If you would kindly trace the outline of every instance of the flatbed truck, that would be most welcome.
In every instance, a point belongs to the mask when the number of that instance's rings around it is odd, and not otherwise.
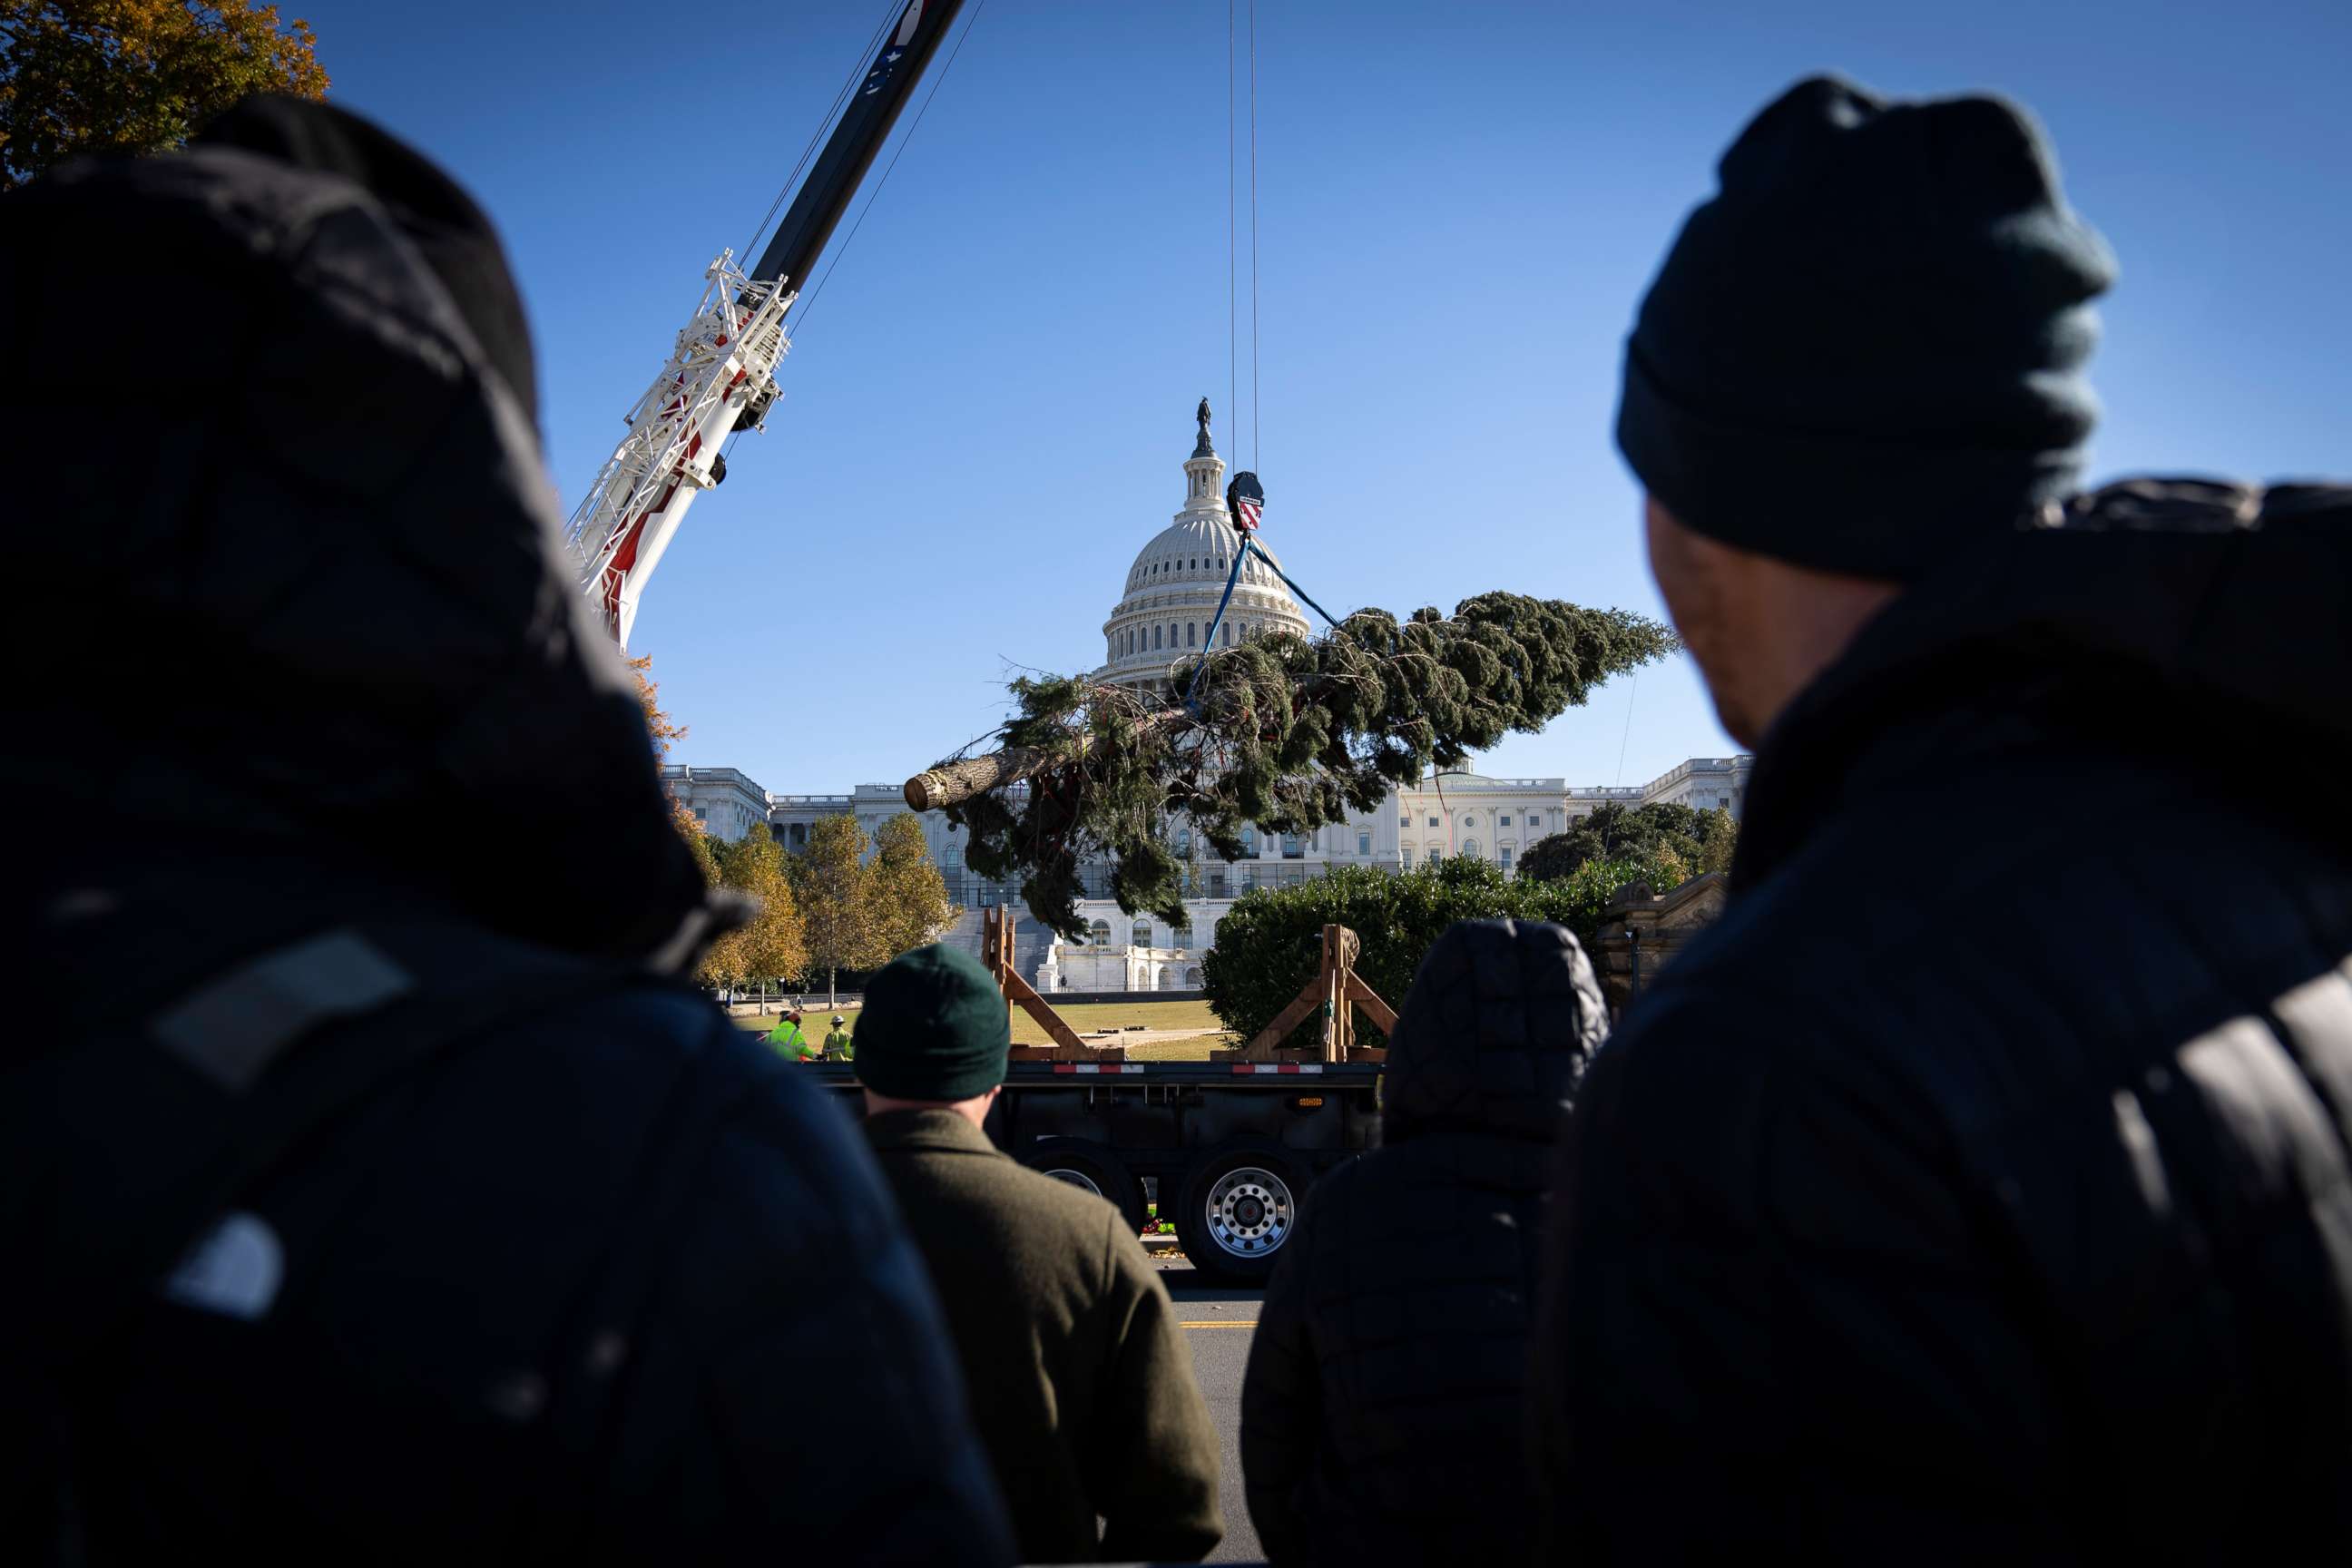
[[[1024,1165],[1097,1194],[1123,1210],[1139,1235],[1146,1228],[1150,1203],[1161,1220],[1171,1220],[1188,1260],[1206,1279],[1242,1285],[1264,1283],[1288,1241],[1314,1181],[1379,1143],[1379,1066],[1369,1062],[1014,1062],[986,1128],[994,1143]],[[851,1065],[823,1060],[802,1068],[846,1100],[853,1116],[863,1112]]]

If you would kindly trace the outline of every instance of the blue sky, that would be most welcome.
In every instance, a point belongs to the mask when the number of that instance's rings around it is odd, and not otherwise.
[[[1792,79],[1832,68],[1890,93],[2005,90],[2052,129],[2074,203],[2108,235],[2124,265],[2093,373],[2107,407],[2092,472],[2345,473],[2352,317],[2341,278],[2352,244],[2352,5],[2048,3],[1265,4],[1258,16],[1262,452],[1270,543],[1326,606],[1445,605],[1494,587],[1662,613],[1641,556],[1637,493],[1609,441],[1622,335],[1657,259],[1738,127]],[[768,431],[738,443],[727,485],[698,504],[651,586],[634,637],[691,735],[676,754],[796,793],[899,779],[998,721],[1013,668],[1089,668],[1128,563],[1178,507],[1195,399],[1211,395],[1229,458],[1224,6],[1211,0],[991,0],[889,184],[803,320]],[[675,5],[301,0],[340,103],[375,117],[446,163],[487,204],[509,245],[537,331],[549,463],[568,508],[592,477],[694,302],[713,254],[746,241],[881,13],[877,0]],[[1487,755],[1489,772],[1637,783],[1687,755],[1728,752],[1693,672],[1682,663],[1606,687],[1589,706]]]

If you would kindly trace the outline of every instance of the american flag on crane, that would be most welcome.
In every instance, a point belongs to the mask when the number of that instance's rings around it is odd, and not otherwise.
[[[1228,487],[1226,497],[1229,511],[1234,527],[1244,533],[1254,533],[1260,529],[1265,494],[1255,472],[1244,470],[1236,473]]]

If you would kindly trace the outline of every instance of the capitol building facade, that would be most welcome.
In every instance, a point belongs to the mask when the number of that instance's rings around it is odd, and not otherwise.
[[[1201,961],[1233,900],[1255,888],[1297,885],[1343,864],[1400,870],[1451,858],[1485,858],[1508,872],[1524,847],[1609,801],[1627,805],[1666,803],[1742,810],[1751,757],[1692,758],[1641,786],[1574,786],[1562,778],[1496,778],[1468,772],[1433,774],[1415,786],[1393,791],[1381,807],[1306,835],[1244,834],[1244,857],[1228,862],[1179,825],[1174,848],[1192,862],[1185,928],[1172,931],[1150,915],[1126,916],[1108,896],[1108,864],[1083,868],[1085,942],[1061,940],[1022,911],[1015,930],[1016,964],[1041,992],[1191,991],[1201,986]],[[1185,505],[1139,552],[1103,627],[1105,659],[1095,679],[1140,689],[1165,689],[1174,663],[1204,646],[1239,543],[1223,500],[1224,464],[1212,444],[1204,403],[1195,448],[1184,463]],[[668,764],[662,769],[667,790],[716,836],[734,839],[763,821],[788,852],[805,847],[810,827],[823,816],[853,815],[870,837],[884,818],[908,810],[898,784],[859,784],[845,795],[775,795],[733,768]],[[964,915],[945,940],[977,949],[982,910],[1021,903],[1017,886],[986,880],[965,868],[961,831],[931,811],[919,816],[933,858]],[[1223,647],[1280,631],[1310,635],[1308,619],[1276,575],[1254,559],[1244,568],[1215,640]]]

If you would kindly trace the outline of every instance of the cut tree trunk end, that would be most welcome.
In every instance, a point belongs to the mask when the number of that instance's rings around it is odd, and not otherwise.
[[[1057,759],[1040,748],[1009,747],[1002,751],[943,764],[907,780],[902,793],[909,808],[919,813],[958,805],[982,794],[999,790],[1048,770]],[[1138,734],[1146,738],[1173,727],[1187,717],[1183,710],[1169,709],[1153,714],[1139,722]],[[1091,736],[1081,736],[1076,753],[1083,757],[1091,741]]]
[[[908,807],[919,813],[951,806],[1033,775],[1049,764],[1049,754],[1038,749],[1017,747],[929,769],[906,782],[903,794]]]

